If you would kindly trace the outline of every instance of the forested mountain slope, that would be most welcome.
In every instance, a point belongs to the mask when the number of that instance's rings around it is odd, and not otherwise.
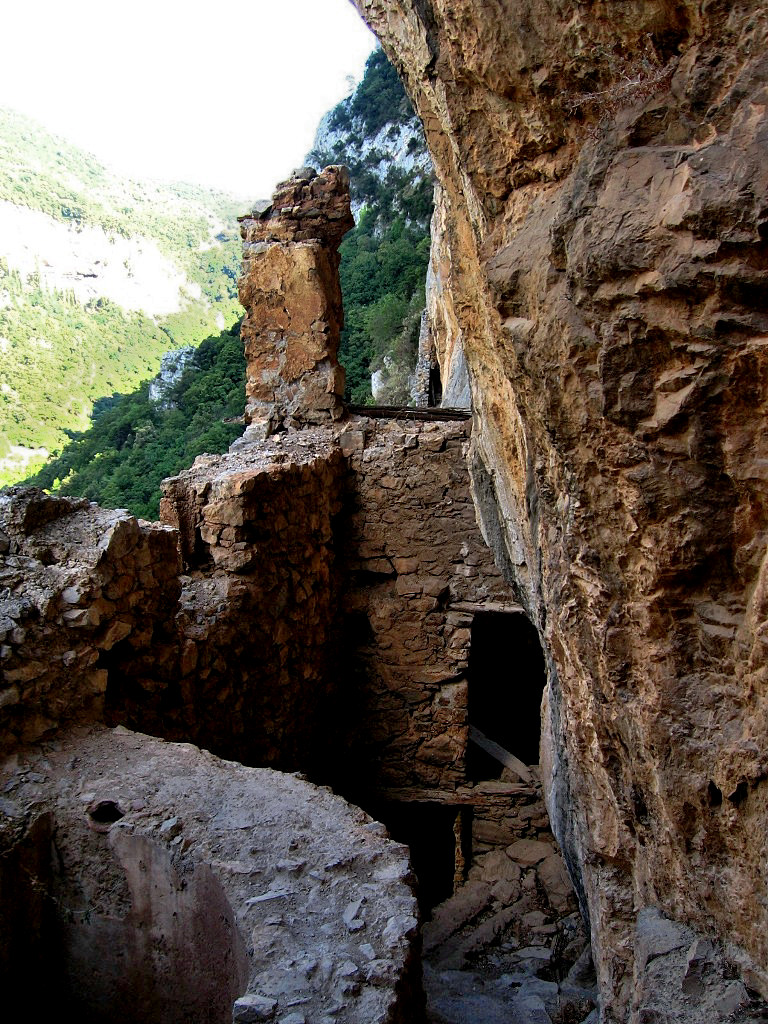
[[[245,363],[237,326],[205,340],[195,351],[177,380],[162,389],[160,400],[152,397],[150,381],[131,393],[96,403],[91,429],[74,437],[59,456],[49,461],[30,482],[61,493],[88,497],[106,507],[125,507],[143,518],[158,519],[161,480],[189,466],[199,454],[224,452],[243,429]]]
[[[371,399],[370,371],[389,362],[388,398],[395,403],[407,401],[407,376],[413,368],[420,315],[423,307],[432,202],[431,171],[420,128],[395,73],[381,51],[375,51],[358,90],[323,118],[309,162],[316,167],[345,162],[350,168],[353,203],[359,221],[342,244],[341,277],[345,308],[342,360],[347,370],[348,399],[361,403]],[[162,389],[162,401],[153,401],[147,383],[132,393],[97,402],[90,430],[78,435],[30,482],[68,494],[84,495],[108,507],[126,507],[143,517],[157,517],[160,480],[190,465],[197,454],[223,452],[243,427],[231,421],[244,411],[244,359],[236,328],[206,340],[173,384]]]
[[[0,483],[11,482],[66,441],[68,433],[86,428],[93,402],[104,395],[132,389],[157,372],[163,353],[174,346],[197,343],[232,323],[239,314],[236,293],[240,246],[234,218],[244,203],[226,195],[190,185],[137,183],[113,174],[91,156],[14,111],[0,110]]]
[[[357,224],[342,242],[340,271],[345,313],[340,356],[347,373],[347,399],[362,405],[371,400],[371,372],[379,370],[377,400],[397,404],[409,403],[408,377],[415,365],[420,317],[425,304],[424,290],[429,253],[429,234],[433,187],[431,165],[420,125],[396,73],[381,49],[376,49],[369,58],[363,80],[352,95],[323,118],[307,163],[320,167],[330,163],[345,163],[350,171],[352,198]]]

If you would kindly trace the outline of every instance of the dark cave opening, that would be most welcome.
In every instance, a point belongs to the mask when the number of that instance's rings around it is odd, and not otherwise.
[[[544,658],[537,631],[526,615],[520,612],[476,612],[472,621],[468,673],[468,715],[470,724],[495,743],[527,765],[539,763],[540,709],[546,678]],[[503,770],[502,762],[471,742],[467,754],[467,770],[469,779],[476,781],[498,778]]]

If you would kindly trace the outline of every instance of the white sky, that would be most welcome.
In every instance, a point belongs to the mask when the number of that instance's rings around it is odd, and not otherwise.
[[[310,147],[320,117],[348,92],[347,75],[361,78],[364,62],[376,42],[348,0],[16,0],[6,0],[0,18],[0,105],[23,111],[123,173],[136,176],[186,180],[226,189],[249,199],[268,198],[277,182],[299,164]]]

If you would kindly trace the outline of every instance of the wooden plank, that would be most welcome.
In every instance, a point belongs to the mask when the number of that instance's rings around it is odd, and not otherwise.
[[[448,611],[454,611],[471,613],[486,612],[496,612],[510,614],[525,614],[525,610],[521,605],[511,602],[496,602],[492,601],[478,602],[461,602],[451,602],[446,606]]]
[[[532,784],[533,778],[527,766],[519,759],[498,744],[488,738],[475,726],[469,725],[469,740],[479,747],[504,766],[512,771],[528,784]]]
[[[411,419],[421,421],[439,421],[452,420],[465,421],[471,418],[470,410],[435,407],[401,407],[379,406],[364,406],[350,405],[346,407],[348,412],[361,417],[398,419],[398,420]]]

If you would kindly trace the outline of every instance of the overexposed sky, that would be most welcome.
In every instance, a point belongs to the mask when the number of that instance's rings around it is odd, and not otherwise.
[[[319,118],[349,91],[347,76],[361,77],[364,63],[376,42],[348,0],[20,0],[5,4],[0,19],[0,105],[23,111],[127,175],[192,181],[232,191],[248,199],[269,198],[276,182],[288,175],[309,150]]]

